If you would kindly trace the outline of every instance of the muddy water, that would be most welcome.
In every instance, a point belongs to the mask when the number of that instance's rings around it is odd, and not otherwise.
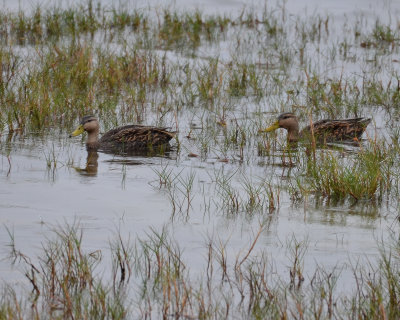
[[[54,225],[78,221],[85,230],[85,246],[94,250],[108,248],[108,241],[118,229],[122,235],[134,238],[145,235],[151,227],[159,231],[165,225],[184,251],[184,256],[191,270],[200,272],[205,262],[205,239],[210,236],[228,242],[227,251],[233,262],[237,254],[247,249],[259,227],[261,221],[266,221],[267,226],[254,250],[266,250],[276,264],[277,273],[288,278],[289,254],[287,249],[290,238],[308,242],[308,248],[305,259],[305,273],[311,276],[317,264],[330,270],[336,267],[343,268],[340,286],[351,291],[352,284],[346,282],[353,274],[347,262],[362,259],[373,259],[379,255],[377,243],[392,225],[391,208],[375,208],[361,203],[354,207],[347,204],[293,204],[288,195],[282,192],[279,209],[271,213],[267,212],[249,217],[245,215],[234,218],[224,215],[220,207],[204,208],[208,198],[212,199],[213,174],[220,171],[229,172],[243,171],[243,175],[257,177],[273,174],[273,179],[279,180],[281,171],[257,165],[257,158],[249,165],[243,165],[236,161],[222,162],[216,157],[204,159],[187,157],[192,145],[186,141],[182,152],[168,156],[147,157],[141,156],[117,156],[101,153],[88,157],[83,141],[78,138],[70,139],[67,132],[52,131],[42,138],[29,133],[25,136],[1,137],[3,149],[0,162],[0,224],[13,231],[17,246],[21,251],[32,254],[39,251],[43,240]],[[173,216],[171,203],[166,192],[159,184],[159,179],[156,173],[166,167],[185,178],[194,172],[193,202],[189,214],[179,213]],[[332,12],[337,19],[350,10],[363,9],[367,15],[375,10],[375,1],[339,1],[332,2],[310,1],[299,7],[298,1],[287,1],[287,9],[294,12],[317,9],[323,12]],[[20,281],[21,273],[11,268],[9,261],[0,259],[0,278],[16,282]],[[212,1],[222,11],[235,12],[243,6],[242,1]],[[2,258],[7,255],[8,234],[3,226],[0,235],[0,250]],[[193,1],[187,8],[198,7],[206,12],[210,9],[211,0],[200,5]],[[181,141],[185,141],[184,135],[189,129],[189,123],[182,118]],[[15,9],[10,2],[5,1],[6,6]],[[383,119],[377,127],[383,126]],[[399,10],[393,3],[394,10]]]

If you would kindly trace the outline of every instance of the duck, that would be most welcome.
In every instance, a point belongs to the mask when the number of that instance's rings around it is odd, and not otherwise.
[[[366,128],[371,121],[371,118],[363,118],[339,119],[335,120],[329,119],[321,120],[313,123],[300,131],[298,120],[295,114],[290,112],[286,112],[279,115],[276,121],[272,125],[265,129],[259,131],[264,132],[272,132],[279,128],[283,128],[287,130],[287,138],[288,142],[296,142],[300,140],[309,140],[314,138],[316,142],[323,143],[330,142],[357,141],[360,139]]]
[[[168,131],[168,128],[162,128],[153,126],[135,125],[127,125],[115,128],[107,132],[99,139],[99,135],[100,127],[98,119],[92,115],[87,115],[82,118],[78,127],[71,133],[70,137],[75,137],[84,133],[85,131],[88,134],[86,144],[87,151],[101,149],[106,150],[135,151],[146,150],[165,145],[169,145],[169,141],[176,136],[176,132]]]

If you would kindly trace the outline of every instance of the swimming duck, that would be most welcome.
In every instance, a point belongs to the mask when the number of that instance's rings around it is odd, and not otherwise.
[[[107,132],[99,139],[99,123],[96,117],[89,115],[83,117],[78,128],[69,136],[77,136],[86,131],[88,134],[86,145],[88,150],[95,150],[99,149],[110,150],[118,150],[129,151],[150,149],[154,147],[165,145],[175,136],[175,132],[167,131],[167,128],[160,128],[151,126],[133,125],[129,125],[118,127]]]
[[[311,139],[314,135],[315,140],[319,142],[349,141],[353,141],[360,138],[371,120],[370,118],[357,118],[338,120],[327,119],[318,121],[300,131],[297,117],[292,113],[289,112],[280,114],[276,122],[275,122],[269,127],[260,132],[270,132],[280,128],[285,128],[288,132],[287,138],[289,142],[296,142],[302,139]]]

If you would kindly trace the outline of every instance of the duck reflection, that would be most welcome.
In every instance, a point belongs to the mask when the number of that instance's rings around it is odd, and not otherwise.
[[[177,149],[168,145],[162,145],[160,146],[152,146],[148,148],[135,150],[133,149],[115,148],[99,147],[98,151],[106,154],[123,157],[138,158],[158,158],[177,159]],[[91,149],[87,149],[88,151]]]
[[[177,151],[175,148],[166,147],[148,150],[139,150],[126,152],[117,152],[103,149],[98,151],[107,154],[111,154],[115,157],[111,160],[106,160],[106,162],[118,163],[126,165],[139,165],[144,164],[149,162],[144,159],[159,158],[163,158],[167,159],[176,160],[177,158]],[[87,155],[86,164],[84,168],[74,167],[77,172],[84,176],[97,176],[98,168],[98,160],[99,156],[97,150],[87,149]]]
[[[86,164],[85,168],[79,168],[75,167],[75,170],[81,174],[81,175],[88,176],[96,176],[98,171],[98,158],[99,156],[97,151],[95,150],[89,150],[87,156]]]

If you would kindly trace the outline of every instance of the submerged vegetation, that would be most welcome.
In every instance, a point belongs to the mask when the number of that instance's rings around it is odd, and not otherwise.
[[[83,5],[69,8],[37,7],[31,13],[0,11],[0,151],[5,160],[0,170],[8,176],[18,169],[13,163],[15,137],[23,137],[24,142],[44,140],[52,133],[66,144],[68,134],[83,115],[96,114],[104,132],[119,125],[134,123],[171,128],[177,135],[171,153],[155,164],[151,162],[152,176],[146,181],[168,203],[167,218],[170,224],[220,218],[224,221],[264,221],[243,250],[232,253],[228,240],[210,236],[203,247],[195,250],[203,259],[203,265],[174,240],[167,227],[161,231],[151,228],[147,235],[127,243],[120,233],[110,244],[111,259],[103,259],[103,250],[90,251],[84,247],[82,228],[77,225],[57,228],[36,257],[20,251],[11,232],[11,259],[23,268],[29,290],[19,291],[7,284],[0,299],[0,319],[46,318],[87,319],[171,318],[186,319],[249,318],[254,319],[330,319],[335,318],[392,319],[399,317],[399,243],[382,243],[380,258],[364,266],[350,258],[343,269],[352,269],[353,292],[342,292],[339,285],[342,269],[328,270],[316,262],[313,269],[306,263],[308,240],[286,239],[289,265],[283,267],[259,241],[268,231],[267,224],[280,217],[280,209],[316,206],[353,208],[358,205],[378,210],[386,204],[391,227],[397,228],[400,187],[400,133],[398,127],[400,112],[400,74],[398,68],[400,49],[399,20],[387,25],[378,19],[373,23],[362,15],[335,22],[332,16],[289,14],[283,3],[275,7],[265,4],[263,10],[245,8],[236,17],[218,14],[206,15],[199,11],[188,12],[170,8],[142,9],[104,6],[89,0]],[[316,145],[314,140],[290,147],[282,133],[258,134],[281,112],[294,112],[303,127],[313,120],[369,117],[374,118],[362,139],[351,144]],[[42,143],[41,150],[46,167],[53,179],[60,168],[76,169],[76,160],[68,148],[57,150]],[[89,153],[86,169],[91,165],[91,177],[97,174],[97,153],[89,164]],[[122,160],[122,189],[126,187],[128,169]],[[375,218],[368,209],[357,213],[363,218]]]

